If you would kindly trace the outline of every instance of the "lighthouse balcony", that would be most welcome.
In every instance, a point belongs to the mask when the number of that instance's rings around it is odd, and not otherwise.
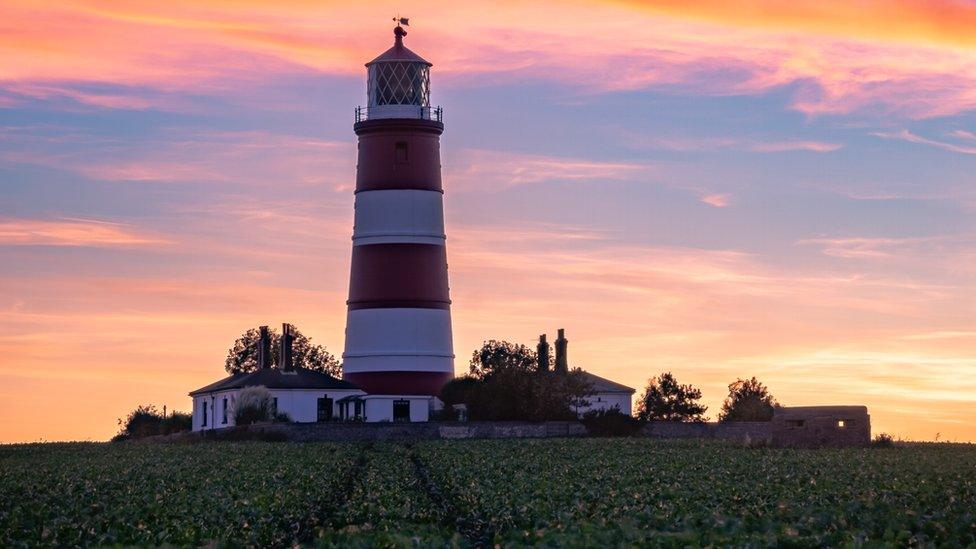
[[[357,123],[369,120],[388,119],[414,119],[429,120],[443,123],[443,111],[441,107],[433,107],[416,105],[398,104],[389,104],[387,105],[379,105],[367,107],[357,107],[355,111],[355,121]]]

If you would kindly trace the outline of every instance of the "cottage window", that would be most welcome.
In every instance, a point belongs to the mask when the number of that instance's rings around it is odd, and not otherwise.
[[[228,400],[225,396],[222,400],[222,424],[227,424],[228,420],[228,414],[227,416],[228,406]]]
[[[205,427],[208,423],[208,410],[206,401],[205,400],[202,404],[202,421],[201,425]]]
[[[278,399],[277,397],[273,397],[272,404],[272,414],[273,416],[277,416],[278,410]]]

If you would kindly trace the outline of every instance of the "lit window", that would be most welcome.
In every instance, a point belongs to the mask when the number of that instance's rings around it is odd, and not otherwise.
[[[837,427],[840,428],[844,428],[847,426],[847,422],[844,420],[838,420],[837,423]]]

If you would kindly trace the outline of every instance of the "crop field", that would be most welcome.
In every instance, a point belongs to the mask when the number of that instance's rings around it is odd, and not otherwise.
[[[314,443],[222,442],[180,445],[69,443],[0,446],[0,546],[55,545],[293,545],[392,546],[651,545],[664,546],[729,545],[882,545],[976,545],[976,445],[933,444],[850,450],[788,450],[752,449],[717,443],[639,439],[525,439],[393,443]]]

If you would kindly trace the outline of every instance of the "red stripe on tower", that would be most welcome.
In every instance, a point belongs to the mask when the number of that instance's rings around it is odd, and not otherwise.
[[[429,98],[429,75],[431,64],[402,45],[405,31],[397,26],[394,46],[366,65],[368,71],[367,108],[357,108],[354,128],[359,140],[353,248],[343,369],[345,378],[372,394],[412,394],[439,395],[442,386],[453,377],[453,351],[441,184],[439,138],[444,129],[439,108],[431,109]]]

